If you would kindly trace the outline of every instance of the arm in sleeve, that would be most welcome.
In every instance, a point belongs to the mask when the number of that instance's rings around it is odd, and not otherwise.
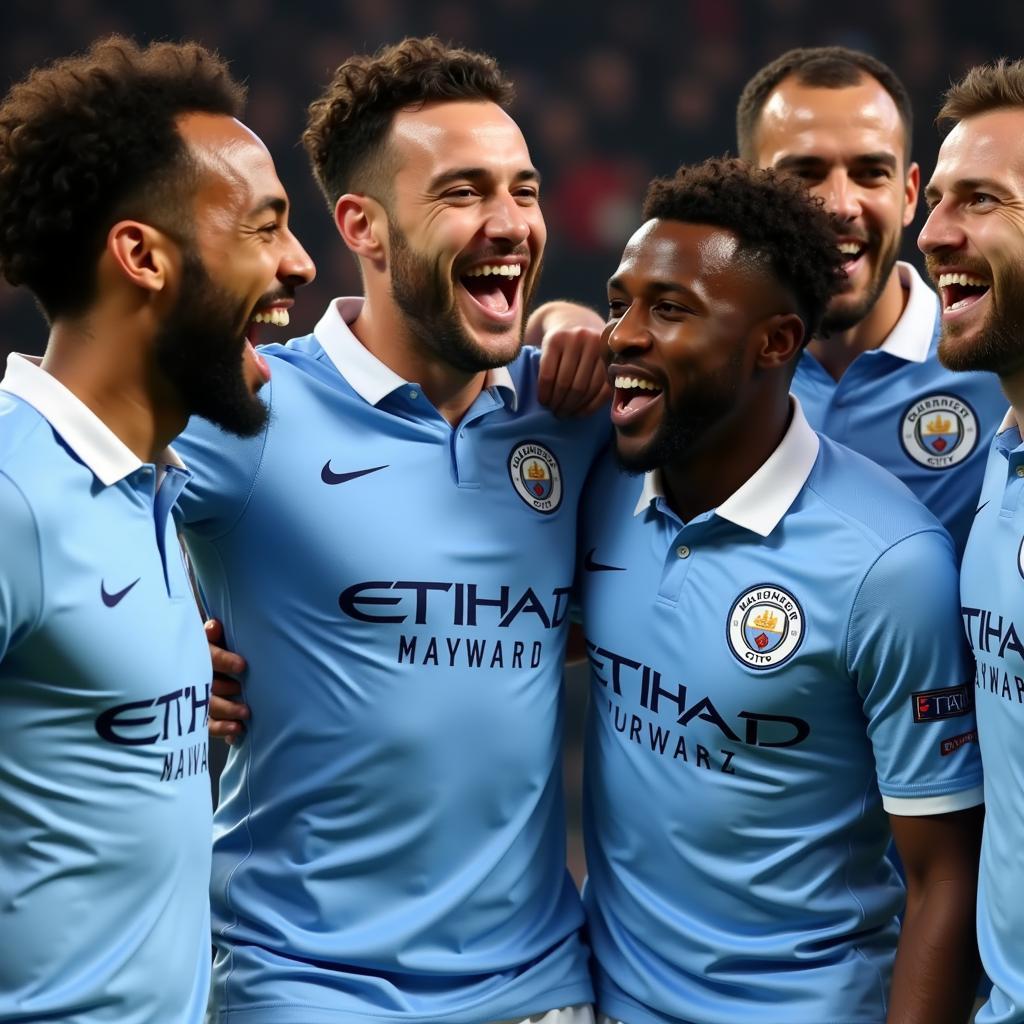
[[[928,530],[908,536],[881,553],[864,577],[851,613],[847,642],[848,664],[861,698],[884,806],[891,815],[942,814],[982,803],[982,778],[974,714],[974,672],[961,623],[958,578],[952,545],[945,532]]]
[[[980,970],[975,934],[975,909],[983,809],[978,806],[945,814],[908,817],[891,815],[893,834],[907,877],[907,900],[894,969],[888,1016],[889,1024],[903,1024],[969,1020]]]
[[[28,503],[21,491],[6,475],[0,472],[0,585],[0,661],[37,626],[42,615],[43,597],[42,559],[39,534],[34,516]]]

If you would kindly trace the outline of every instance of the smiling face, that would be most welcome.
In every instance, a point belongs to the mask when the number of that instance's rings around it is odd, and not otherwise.
[[[187,413],[200,415],[236,433],[251,434],[261,429],[267,410],[255,394],[270,376],[266,363],[252,347],[256,323],[286,324],[296,288],[314,278],[313,264],[287,226],[288,202],[267,149],[254,134],[234,119],[220,115],[194,114],[179,119],[179,130],[200,170],[192,205],[193,221],[183,244],[181,273],[174,304],[161,326],[155,347],[159,364],[178,392]]]
[[[843,331],[861,322],[871,312],[893,274],[903,229],[911,223],[915,212],[919,178],[918,165],[905,163],[905,130],[896,105],[882,85],[866,74],[855,87],[830,88],[801,85],[795,77],[785,78],[769,96],[761,114],[756,135],[756,160],[760,166],[772,166],[802,179],[813,195],[821,198],[833,219],[845,257],[846,285],[831,301],[823,325],[824,330]]]
[[[1005,108],[964,119],[949,133],[940,150],[937,166],[925,193],[931,211],[919,238],[919,247],[925,253],[928,271],[939,290],[943,309],[939,353],[941,361],[952,370],[986,369],[1005,376],[1024,367],[1024,347],[1020,335],[1024,315],[1024,108]]]
[[[522,344],[526,311],[538,277],[547,232],[539,206],[539,178],[518,125],[498,106],[490,102],[462,101],[430,104],[396,114],[388,141],[397,168],[388,212],[391,291],[412,335],[442,362],[469,373],[505,364],[515,358]]]
[[[608,375],[614,389],[612,412],[618,457],[625,468],[636,473],[659,468],[687,458],[712,439],[722,438],[751,411],[749,399],[757,383],[757,328],[777,310],[763,272],[742,252],[736,235],[724,229],[655,218],[641,227],[628,242],[618,269],[609,282],[609,318],[604,337],[612,352]]]

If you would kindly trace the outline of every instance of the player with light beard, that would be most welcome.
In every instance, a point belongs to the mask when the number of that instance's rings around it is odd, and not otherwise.
[[[991,378],[981,373],[953,375],[938,361],[939,307],[935,296],[910,264],[897,261],[903,230],[912,222],[917,205],[920,171],[911,158],[912,110],[906,90],[891,68],[867,54],[841,46],[790,50],[757,72],[744,88],[737,108],[737,138],[740,155],[762,166],[771,166],[802,181],[832,216],[845,258],[846,284],[830,303],[818,336],[811,340],[798,363],[792,386],[814,428],[872,459],[903,481],[949,531],[962,554],[980,488],[987,447],[1002,414],[1002,400]]]
[[[977,732],[985,773],[986,808],[977,908],[979,950],[993,989],[976,1018],[982,1024],[1021,1024],[1024,1020],[1024,909],[1020,896],[1020,851],[1024,845],[1024,756],[1021,744],[1024,715],[1024,623],[1021,617],[1024,557],[1021,493],[1024,482],[1024,347],[1021,343],[1024,313],[1024,62],[1003,62],[973,68],[947,92],[938,120],[952,127],[941,146],[935,171],[924,193],[930,213],[918,241],[943,304],[939,357],[954,373],[988,372],[996,375],[1010,405],[989,452],[987,468],[961,570],[962,617],[977,662],[976,695]]]

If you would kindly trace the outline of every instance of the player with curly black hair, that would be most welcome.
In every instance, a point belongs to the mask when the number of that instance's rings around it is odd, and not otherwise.
[[[969,670],[961,639],[954,548],[942,527],[899,483],[873,463],[812,431],[788,389],[796,361],[841,279],[841,257],[826,211],[796,183],[737,161],[712,160],[652,184],[644,206],[646,221],[629,241],[609,286],[608,342],[617,452],[594,472],[584,497],[579,546],[580,596],[592,682],[586,741],[584,819],[589,877],[585,892],[599,1010],[610,1020],[636,1024],[845,1021],[882,1024],[889,1008],[917,1021],[930,993],[916,979],[949,973],[964,984],[947,992],[969,1003],[971,921],[981,775],[972,733]],[[892,991],[902,895],[885,855],[890,824],[910,870],[907,912]]]
[[[217,56],[194,44],[140,46],[113,36],[84,54],[37,69],[0,101],[0,269],[9,282],[31,288],[51,324],[43,364],[12,354],[0,388],[0,949],[0,1020],[195,1024],[205,1016],[209,974],[210,796],[206,739],[212,666],[179,549],[173,506],[189,474],[167,444],[196,411],[244,434],[258,427],[267,413],[256,392],[266,374],[247,339],[253,319],[281,318],[295,288],[313,275],[308,258],[287,228],[287,200],[265,146],[237,120],[244,93]]]
[[[842,283],[842,262],[834,244],[834,230],[822,213],[821,203],[808,203],[806,187],[771,170],[756,172],[741,161],[722,159],[679,168],[673,177],[653,180],[644,201],[642,213],[645,220],[656,219],[708,224],[736,232],[741,241],[741,252],[767,260],[766,268],[792,293],[803,321],[805,343],[818,331],[828,300]]]

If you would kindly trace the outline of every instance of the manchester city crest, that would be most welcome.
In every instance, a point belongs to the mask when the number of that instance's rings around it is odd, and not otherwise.
[[[511,481],[517,493],[523,501],[538,512],[549,515],[558,509],[562,499],[562,477],[558,461],[552,451],[538,442],[524,441],[515,446],[509,455],[508,468]]]
[[[748,667],[757,670],[773,668],[788,660],[799,647],[804,635],[804,617],[800,604],[789,591],[771,584],[761,584],[746,591],[737,599],[730,611],[727,628],[728,643],[734,656]]]
[[[975,448],[978,440],[978,421],[973,409],[965,402],[952,394],[933,394],[916,401],[904,411],[900,424],[901,439],[905,452],[917,463],[930,469],[941,470],[955,465],[966,459]]]

